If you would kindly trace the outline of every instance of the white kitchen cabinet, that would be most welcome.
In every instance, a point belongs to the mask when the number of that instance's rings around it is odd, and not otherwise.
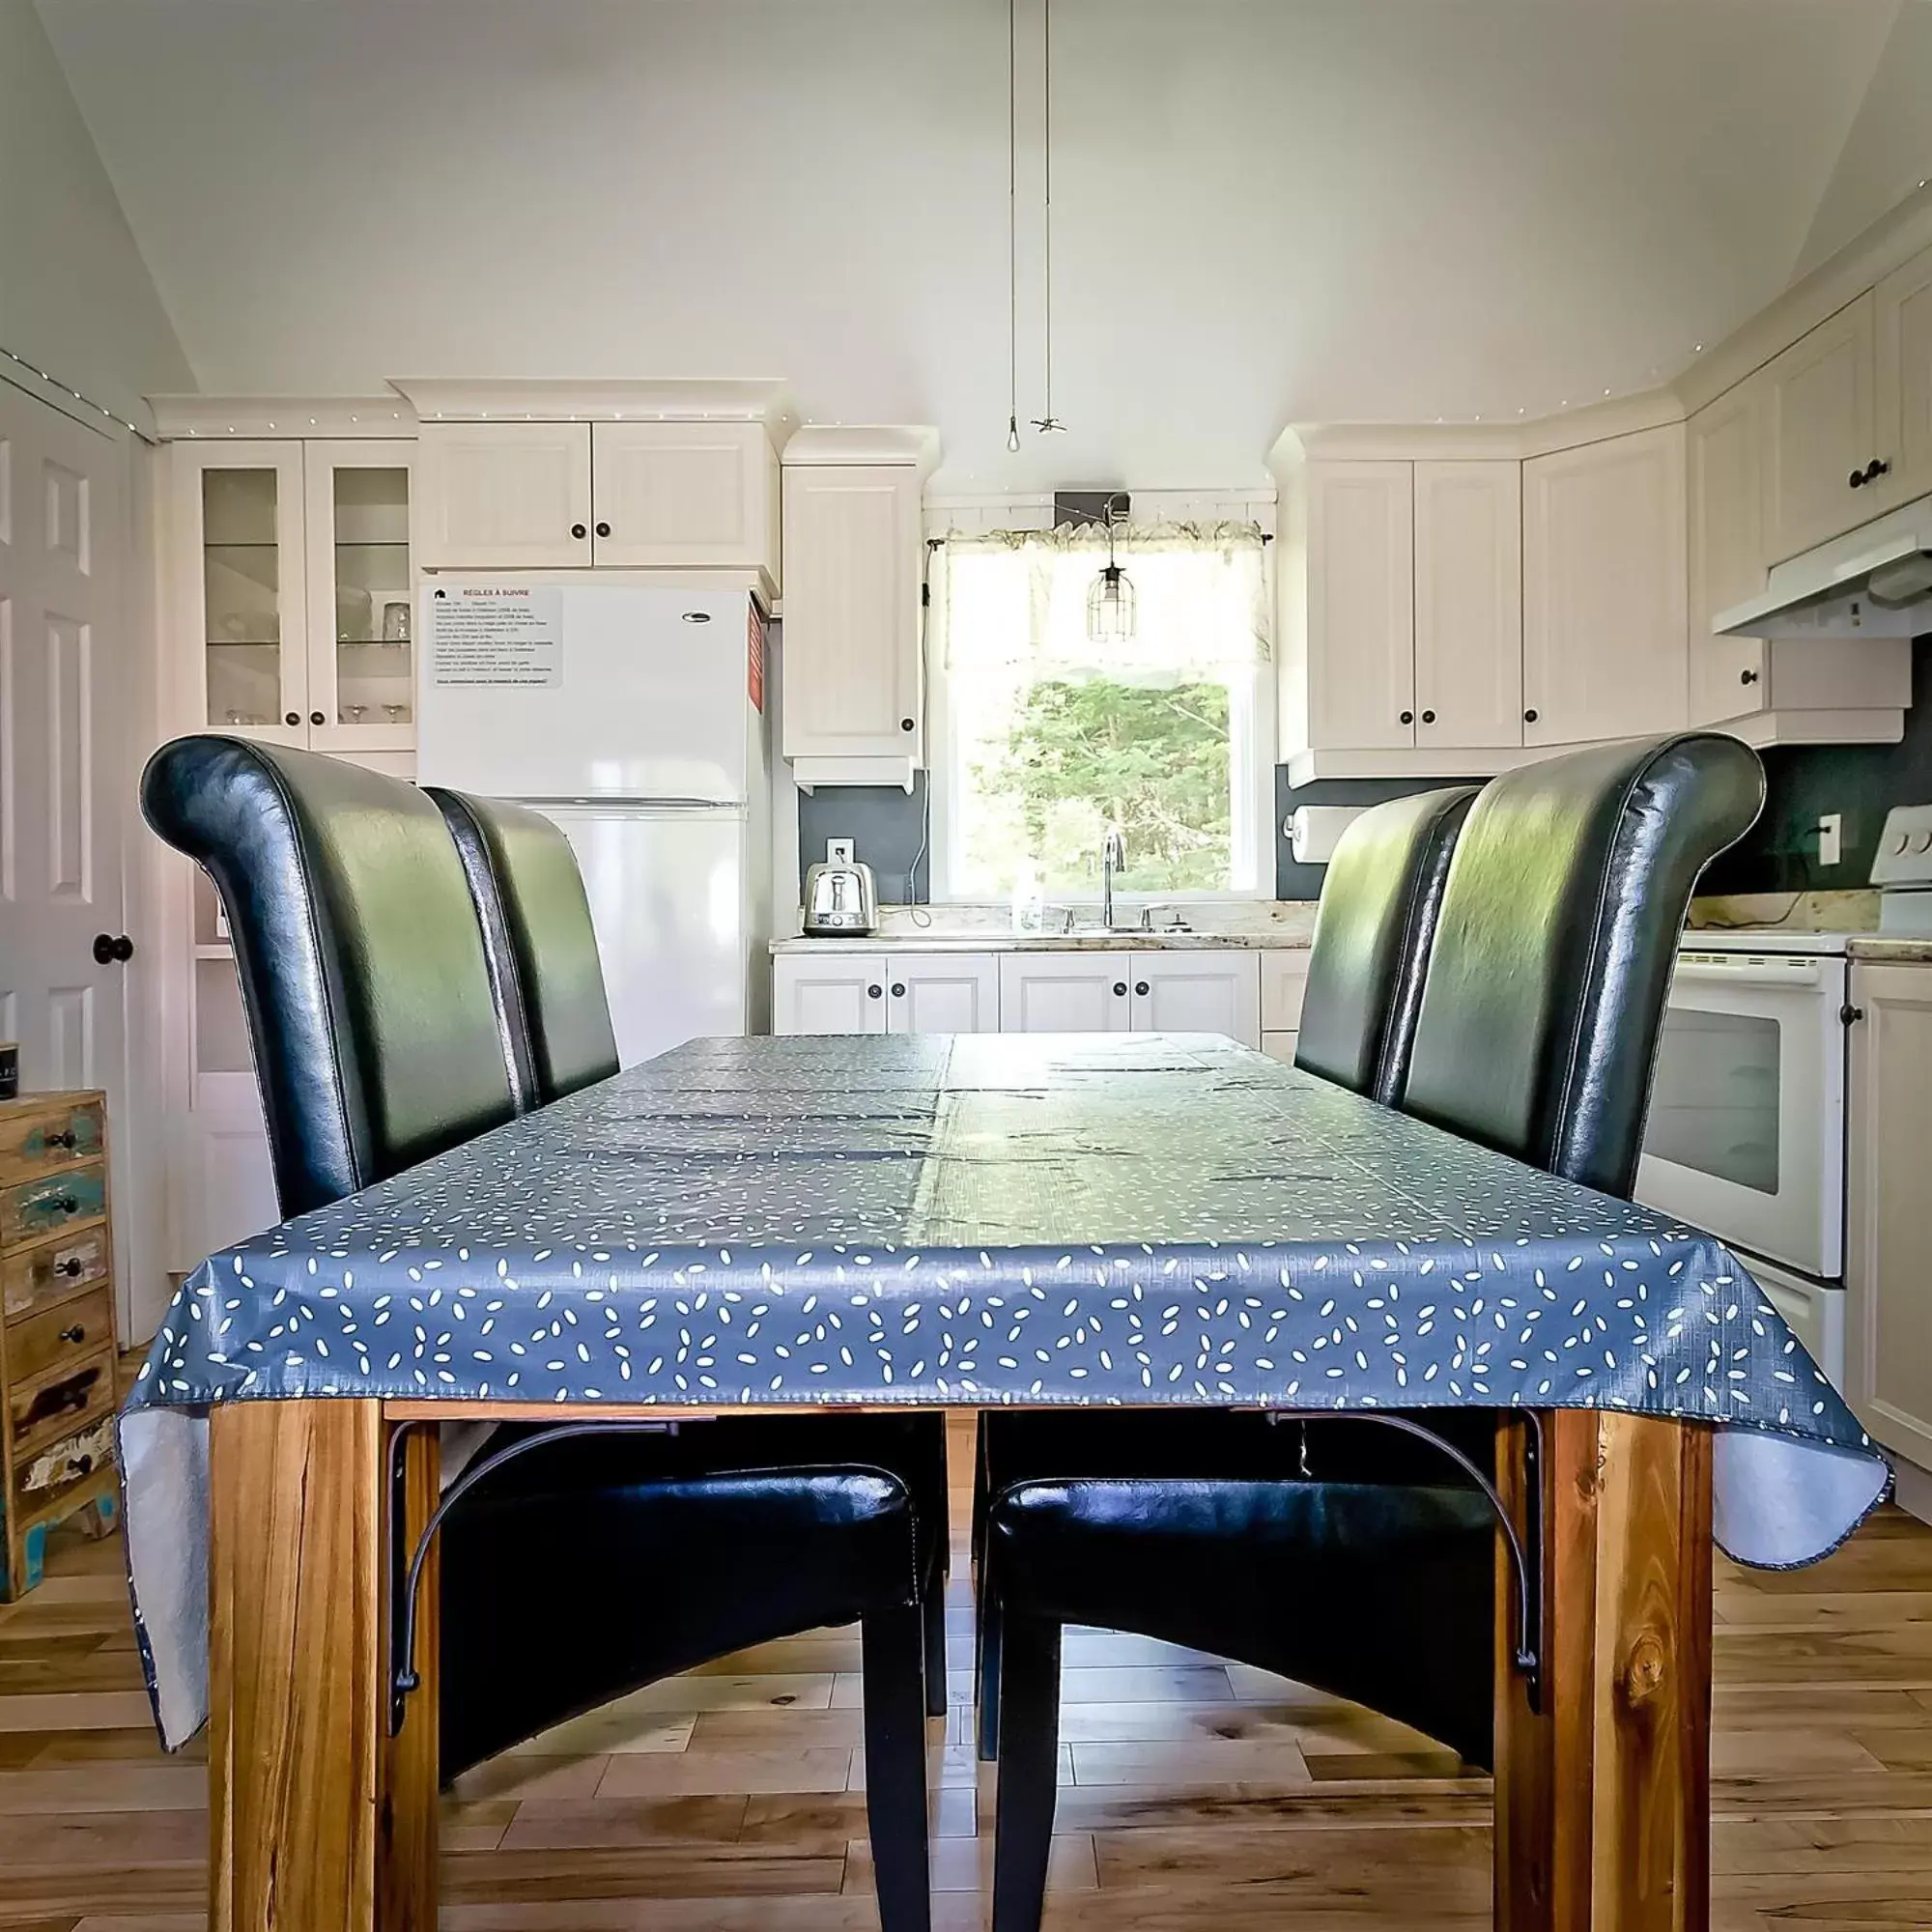
[[[1130,956],[1129,1026],[1135,1031],[1223,1034],[1252,1048],[1262,1045],[1261,954],[1253,950],[1215,949],[1198,951],[1178,949],[1133,952]]]
[[[781,953],[774,960],[773,1031],[781,1035],[812,1034],[851,1035],[887,1032],[886,963],[883,953],[861,954],[839,952],[822,953]]]
[[[424,422],[420,427],[420,563],[427,568],[527,569],[586,566],[592,562],[592,468],[590,424],[573,422]]]
[[[1272,948],[1259,951],[1261,1023],[1264,1034],[1295,1032],[1299,1029],[1306,991],[1311,954],[1306,948],[1288,949]]]
[[[1132,957],[1127,952],[1050,951],[1027,950],[999,955],[1000,1026],[1006,1033],[1123,1032],[1132,1026]]]
[[[1682,728],[1688,716],[1684,428],[1678,423],[1531,459],[1523,465],[1523,743],[1534,746],[1607,740]]]
[[[927,952],[891,948],[874,952],[780,953],[774,963],[774,1031],[782,1034],[917,1034],[998,1032],[1000,982],[996,954],[937,949]]]
[[[1831,539],[1880,513],[1884,506],[1862,483],[1853,484],[1876,456],[1874,298],[1869,291],[1783,351],[1766,368],[1768,391],[1765,518],[1768,562],[1776,563]]]
[[[781,749],[801,781],[909,782],[923,760],[922,468],[913,464],[793,464],[787,451],[782,493],[786,558]]]
[[[600,422],[591,426],[592,558],[597,567],[704,568],[763,571],[769,584],[777,584],[779,549],[779,464],[764,424],[756,421]]]
[[[1520,745],[1522,737],[1521,466],[1516,461],[1418,462],[1413,467],[1413,612],[1415,744],[1442,748],[1486,748]]]
[[[1876,455],[1889,464],[1888,472],[1863,490],[1872,499],[1864,513],[1876,516],[1932,491],[1932,248],[1918,255],[1877,285],[1874,295]]]
[[[320,750],[378,764],[413,752],[412,443],[408,440],[174,442],[168,534],[172,646],[164,705],[169,729],[223,731],[262,742]]]
[[[1413,611],[1413,466],[1407,462],[1312,462],[1302,473],[1282,560],[1284,602],[1292,607],[1286,628],[1298,635],[1299,650],[1292,652],[1288,672],[1300,678],[1301,737],[1308,745],[1365,749],[1412,747],[1415,741],[1415,675]]]
[[[1264,1031],[1262,1037],[1261,1049],[1267,1057],[1288,1064],[1293,1064],[1298,1047],[1298,1029]]]
[[[1932,1256],[1932,1192],[1925,1185],[1924,1149],[1932,1143],[1932,966],[1853,963],[1850,1004],[1858,1017],[1851,1028],[1846,1267],[1847,1308],[1847,1394],[1865,1428],[1879,1442],[1923,1466],[1932,1467],[1932,1292],[1928,1292],[1928,1256]]]

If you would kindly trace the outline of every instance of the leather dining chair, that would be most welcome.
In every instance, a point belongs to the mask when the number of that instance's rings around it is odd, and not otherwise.
[[[747,1645],[827,1624],[861,1623],[867,1797],[882,1932],[924,1932],[930,1921],[926,1850],[924,1695],[917,1509],[910,1483],[876,1455],[852,1458],[801,1435],[782,1466],[719,1449],[709,1424],[654,1435],[583,1435],[531,1451],[482,1480],[445,1523],[441,1541],[440,1770],[443,1780],[526,1737],[655,1680]],[[483,933],[459,852],[436,805],[414,787],[327,756],[211,735],[179,739],[156,752],[142,779],[143,812],[156,833],[210,872],[228,918],[284,1215],[323,1207],[512,1119],[518,1104]],[[596,1034],[593,1014],[574,1037]]]
[[[513,803],[437,787],[425,787],[450,830],[476,910],[512,1082],[526,1106],[546,1104],[616,1072],[618,1060],[591,912],[573,849],[560,827],[540,812]],[[945,1715],[945,1588],[950,1561],[945,1421],[939,1410],[893,1414],[720,1418],[703,1429],[703,1457],[713,1472],[839,1462],[884,1466],[904,1481],[913,1498],[923,1623],[927,1714]],[[469,1545],[493,1535],[492,1515],[508,1511],[523,1483],[549,1484],[543,1459],[531,1468],[509,1466],[480,1494],[468,1520],[456,1520],[445,1540],[443,1563],[463,1565]],[[647,1460],[669,1474],[689,1452],[666,1442],[630,1445],[634,1466]]]
[[[993,1932],[1032,1932],[1039,1923],[1054,1806],[1061,1633],[1067,1622],[1129,1630],[1282,1671],[1410,1722],[1482,1764],[1492,1749],[1493,1528],[1479,1491],[1413,1468],[1366,1473],[1368,1453],[1354,1441],[1342,1452],[1348,1480],[1324,1480],[1333,1434],[1377,1425],[1325,1418],[1306,1433],[1323,1445],[1314,1482],[1266,1453],[1264,1418],[1254,1418],[1255,1462],[1239,1475],[1153,1470],[1094,1479],[1038,1467],[997,1490],[988,1512],[986,1557],[1002,1598]],[[1640,1150],[1651,1077],[1677,944],[1698,874],[1750,826],[1762,805],[1764,778],[1757,756],[1735,738],[1695,732],[1558,755],[1497,778],[1467,810],[1444,883],[1406,1073],[1390,1095],[1406,1111],[1575,1181],[1628,1196]],[[1310,1604],[1336,1592],[1359,1627],[1345,1645],[1308,1629]],[[1444,1437],[1477,1450],[1494,1428],[1483,1410],[1429,1415]],[[1433,1451],[1398,1437],[1404,1455]]]

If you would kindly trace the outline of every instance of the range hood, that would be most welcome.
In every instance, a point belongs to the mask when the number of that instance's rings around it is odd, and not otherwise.
[[[1920,499],[1772,569],[1764,593],[1717,614],[1711,627],[1718,634],[1756,639],[1804,639],[1910,638],[1932,631],[1932,496]]]

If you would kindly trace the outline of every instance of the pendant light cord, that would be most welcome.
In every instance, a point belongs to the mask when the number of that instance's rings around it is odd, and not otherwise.
[[[1043,177],[1043,296],[1045,362],[1044,375],[1044,419],[1047,424],[1054,422],[1053,396],[1053,305],[1052,117],[1052,67],[1051,15],[1052,0],[1042,0]]]
[[[1017,0],[1009,0],[1009,450],[1016,453],[1019,447],[1017,412]]]

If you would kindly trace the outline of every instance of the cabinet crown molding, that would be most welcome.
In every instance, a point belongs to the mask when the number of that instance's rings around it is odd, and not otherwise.
[[[166,395],[148,398],[156,437],[163,441],[224,439],[415,438],[418,426],[415,410],[394,393],[372,396],[249,396]]]
[[[1508,423],[1294,423],[1284,430],[1269,452],[1268,464],[1278,480],[1312,461],[1522,461],[1681,422],[1686,415],[1681,401],[1668,389],[1658,389],[1567,411],[1554,415]]]
[[[777,442],[790,422],[783,381],[775,378],[577,381],[543,379],[482,380],[476,379],[395,378],[390,385],[410,402],[421,421],[554,421],[582,420],[757,421],[767,425]]]
[[[781,448],[781,459],[784,467],[908,465],[927,475],[937,465],[940,443],[937,428],[922,425],[805,424],[795,431]]]

